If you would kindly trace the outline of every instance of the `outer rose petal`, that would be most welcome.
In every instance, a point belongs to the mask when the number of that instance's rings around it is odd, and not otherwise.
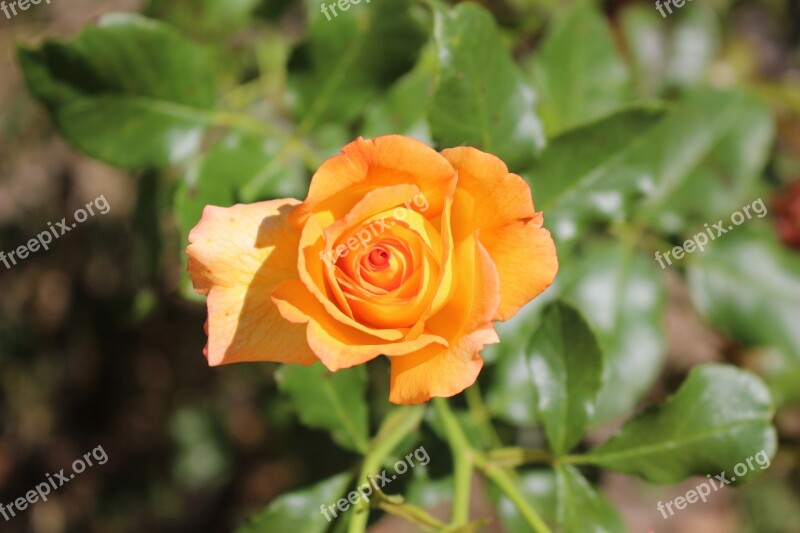
[[[508,320],[522,307],[545,290],[554,280],[558,267],[555,245],[549,232],[542,227],[542,215],[535,212],[529,186],[521,177],[509,173],[506,165],[496,157],[473,148],[462,147],[442,151],[443,156],[458,170],[458,190],[467,192],[473,199],[472,213],[467,216],[460,216],[459,220],[471,219],[472,229],[479,231],[480,240],[494,260],[500,275],[501,305],[494,320]]]
[[[481,240],[493,258],[500,274],[500,284],[501,304],[495,319],[503,321],[512,317],[524,306],[544,291],[552,284],[558,269],[558,261],[554,242],[549,232],[541,227],[541,215],[531,221],[510,224],[498,231],[485,231],[481,233]]]
[[[206,207],[201,220],[189,235],[190,245],[187,249],[190,276],[197,291],[208,296],[208,311],[206,355],[210,366],[237,362],[258,361],[310,364],[317,360],[306,342],[305,327],[284,320],[269,296],[280,282],[297,277],[297,254],[300,232],[286,223],[286,216],[300,203],[291,199],[222,208],[211,206]]]
[[[292,224],[302,224],[311,212],[331,211],[336,219],[340,219],[373,188],[404,184],[412,184],[418,187],[429,203],[429,210],[425,213],[428,218],[438,215],[444,207],[445,201],[454,191],[456,179],[455,171],[445,158],[427,145],[407,137],[396,135],[388,135],[369,140],[360,138],[344,147],[341,154],[327,160],[313,176],[308,195],[302,206],[289,218]],[[397,198],[401,203],[410,198]]]
[[[410,355],[391,358],[392,365],[390,401],[397,404],[413,404],[425,402],[434,397],[450,397],[461,392],[474,383],[483,365],[483,361],[479,354],[484,345],[499,342],[494,328],[477,331],[465,336],[460,337],[457,343],[446,349],[433,345]]]

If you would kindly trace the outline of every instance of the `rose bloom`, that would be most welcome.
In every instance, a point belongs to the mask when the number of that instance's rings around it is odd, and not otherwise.
[[[467,147],[438,151],[404,136],[387,136],[369,140],[360,138],[344,147],[341,154],[326,161],[313,176],[306,201],[283,199],[227,208],[208,206],[189,236],[189,271],[195,290],[207,296],[208,315],[206,356],[210,366],[255,360],[308,365],[320,360],[331,371],[363,364],[383,354],[391,359],[391,403],[408,404],[455,395],[474,383],[482,367],[481,349],[499,341],[492,322],[507,320],[552,283],[558,268],[554,242],[534,207],[528,184],[495,156]]]

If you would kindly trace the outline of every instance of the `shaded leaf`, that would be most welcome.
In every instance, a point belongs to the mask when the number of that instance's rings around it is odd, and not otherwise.
[[[328,371],[320,362],[310,366],[284,365],[276,372],[276,379],[281,390],[290,396],[302,423],[310,427],[329,431],[334,441],[345,448],[360,452],[366,452],[368,445],[368,414],[365,396],[367,382],[366,371],[364,365],[338,371],[334,373]]]
[[[603,370],[602,354],[594,334],[574,308],[562,303],[555,303],[545,309],[540,327],[530,340],[528,359],[531,378],[536,391],[538,415],[544,427],[551,449],[557,454],[566,453],[579,442],[594,411],[595,400],[601,385]]]

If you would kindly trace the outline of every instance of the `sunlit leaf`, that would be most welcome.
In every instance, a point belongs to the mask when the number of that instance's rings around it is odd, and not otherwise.
[[[702,314],[714,325],[745,344],[759,346],[774,346],[796,361],[800,361],[800,280],[800,257],[783,248],[768,228],[750,227],[733,227],[729,234],[721,235],[711,242],[704,251],[697,250],[690,256],[688,275],[691,298]]]
[[[543,144],[543,136],[540,122],[534,111],[534,92],[505,47],[492,16],[482,8],[472,3],[462,3],[449,10],[436,9],[435,40],[439,61],[439,70],[435,89],[429,106],[429,119],[434,139],[444,148],[466,144],[492,153],[502,158],[511,169],[519,171],[530,163]]]
[[[735,466],[760,452],[772,458],[777,448],[777,436],[771,421],[774,412],[772,400],[766,386],[753,374],[725,365],[705,365],[694,368],[679,390],[661,406],[649,410],[626,423],[619,432],[606,442],[590,451],[588,458],[591,463],[613,470],[631,474],[637,474],[651,481],[661,483],[675,483],[693,475],[715,474],[721,472],[732,472]]]
[[[343,473],[318,483],[311,487],[282,495],[270,504],[265,510],[251,518],[249,522],[236,530],[237,533],[271,533],[282,532],[305,533],[322,533],[327,530],[330,523],[322,512],[321,506],[334,505],[333,511],[327,509],[327,517],[332,519],[340,513],[335,504],[345,492],[352,476],[348,473]]]
[[[623,533],[625,528],[616,510],[583,476],[577,469],[569,465],[561,465],[556,468],[557,521],[560,526],[562,533]]]
[[[605,356],[605,383],[598,397],[594,423],[605,421],[629,412],[649,389],[659,374],[665,354],[663,323],[666,296],[661,269],[653,259],[644,256],[631,247],[619,241],[596,241],[562,265],[559,280],[563,287],[563,297],[578,307],[597,333]]]
[[[213,122],[212,108],[214,101],[213,81],[206,54],[168,26],[133,14],[111,14],[101,18],[97,25],[87,27],[76,37],[67,41],[53,40],[36,47],[18,47],[18,53],[23,73],[30,89],[47,107],[53,120],[63,136],[86,154],[118,167],[133,169],[164,166],[187,158],[198,150],[206,126]]]
[[[290,103],[304,130],[311,131],[320,124],[330,121],[346,122],[356,117],[371,98],[413,67],[426,36],[423,24],[411,14],[411,0],[393,0],[389,2],[363,2],[359,5],[347,4],[347,11],[327,9],[327,14],[321,12],[322,5],[328,8],[328,3],[309,3],[309,25],[306,40],[293,52],[289,65]]]
[[[531,55],[530,70],[542,100],[538,107],[549,136],[601,117],[631,101],[631,87],[627,67],[616,47],[611,30],[605,17],[593,2],[581,0],[564,16],[554,22],[537,53]]]

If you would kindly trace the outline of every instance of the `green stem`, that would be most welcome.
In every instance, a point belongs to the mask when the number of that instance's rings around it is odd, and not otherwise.
[[[529,449],[518,447],[511,447],[507,448],[500,448],[489,451],[486,455],[487,462],[497,466],[509,466],[513,467],[531,463],[543,463],[552,464],[561,460],[545,450],[535,449]]]
[[[433,402],[438,414],[441,418],[452,455],[454,464],[454,484],[453,501],[451,515],[451,522],[456,526],[466,525],[469,519],[469,505],[473,465],[472,460],[473,452],[463,431],[445,398],[435,398]]]
[[[420,424],[425,412],[423,407],[416,406],[408,408],[398,408],[391,412],[384,420],[378,432],[371,442],[360,472],[357,486],[371,483],[370,476],[379,472],[382,464],[404,438]],[[363,533],[366,529],[369,516],[369,504],[361,499],[355,509],[348,527],[348,533]]]
[[[502,443],[494,427],[491,423],[491,416],[484,402],[478,383],[476,383],[466,389],[465,396],[470,412],[477,425],[483,439],[484,445],[490,448],[499,448]]]
[[[474,457],[476,466],[480,469],[483,474],[488,478],[512,501],[526,521],[536,533],[549,533],[552,532],[539,515],[520,492],[515,482],[503,468],[489,462],[485,456],[481,454],[475,454]]]
[[[414,524],[424,531],[439,532],[447,529],[449,525],[433,517],[424,510],[416,506],[404,503],[402,504],[394,504],[385,500],[379,500],[377,507],[387,513],[399,517],[412,524]]]

